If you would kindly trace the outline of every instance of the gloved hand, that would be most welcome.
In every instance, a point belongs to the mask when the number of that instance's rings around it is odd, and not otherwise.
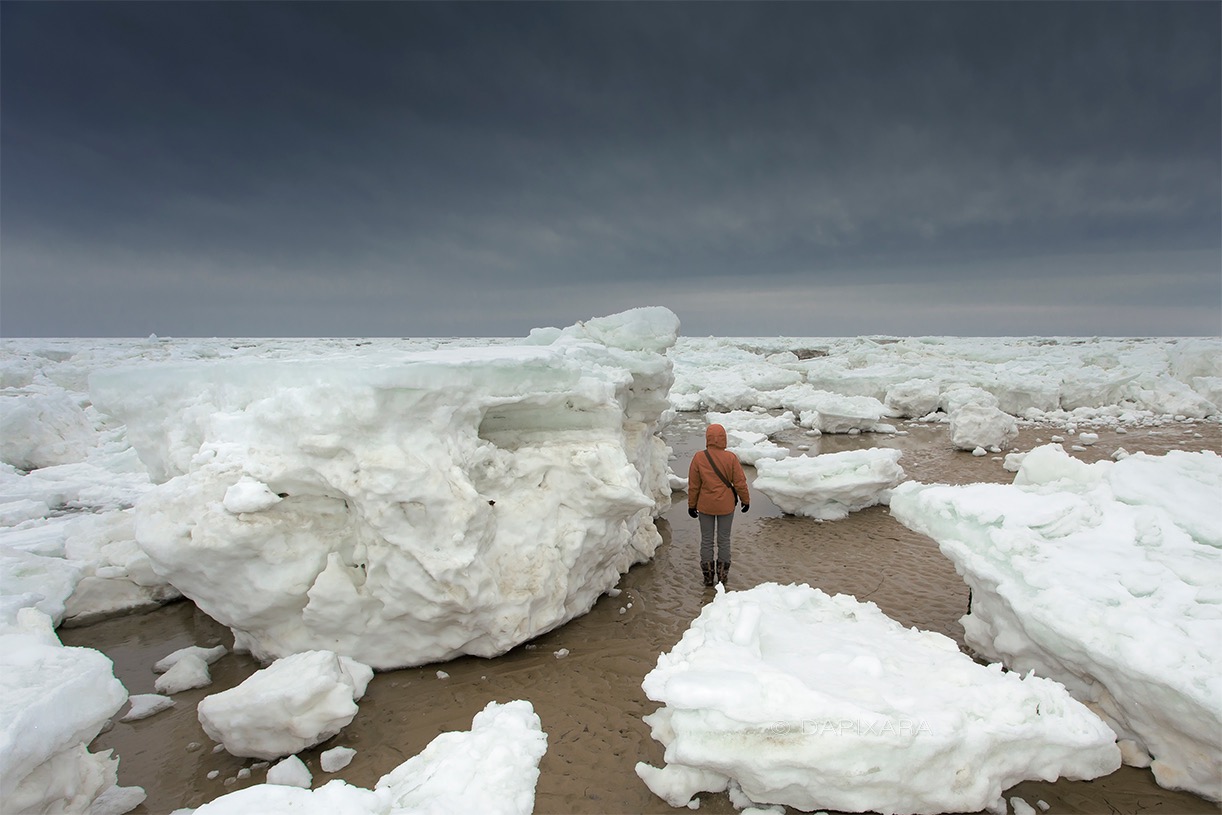
[[[742,510],[740,510],[744,513],[746,513],[749,511],[750,505],[748,504],[743,504],[742,506]]]
[[[698,511],[694,508],[689,507],[688,511],[688,515],[692,518],[698,518]]]

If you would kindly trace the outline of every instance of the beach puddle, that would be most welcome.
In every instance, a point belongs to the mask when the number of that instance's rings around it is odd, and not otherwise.
[[[335,738],[301,754],[318,787],[335,777],[366,788],[445,731],[469,729],[472,717],[490,701],[530,700],[549,739],[536,790],[536,813],[670,813],[678,811],[653,795],[633,771],[638,760],[662,766],[662,750],[641,718],[658,707],[645,697],[640,684],[661,653],[670,649],[714,594],[702,586],[698,560],[698,524],[686,515],[685,495],[681,493],[659,524],[664,540],[653,560],[623,575],[617,596],[604,595],[587,614],[496,659],[469,658],[375,675],[354,721]],[[963,645],[959,618],[967,611],[967,588],[934,543],[893,520],[885,507],[869,508],[832,523],[785,516],[761,494],[753,494],[750,513],[735,515],[730,591],[768,582],[801,583],[871,601],[900,623],[942,633]],[[113,749],[120,758],[119,783],[144,787],[149,797],[134,813],[163,815],[181,807],[195,807],[230,791],[264,781],[266,764],[216,751],[196,719],[195,707],[202,697],[236,686],[260,666],[247,655],[230,653],[212,666],[213,685],[175,695],[176,706],[142,721],[116,724],[92,743],[93,751]],[[131,693],[153,693],[153,662],[186,645],[233,645],[230,632],[184,601],[158,610],[59,632],[64,644],[97,648],[115,660],[115,673]],[[977,457],[950,448],[945,425],[899,424],[906,435],[808,436],[799,430],[777,441],[815,454],[873,447],[899,447],[908,478],[938,483],[1011,482],[1000,455]],[[1050,804],[1050,813],[1217,813],[1219,807],[1197,796],[1158,788],[1149,771],[1127,768],[1092,782],[1023,782],[1005,794]],[[1073,454],[1087,462],[1108,458],[1118,447],[1150,453],[1222,449],[1222,425],[1203,422],[1118,433],[1101,428],[1098,442]],[[703,447],[703,418],[685,414],[665,435],[674,452],[673,471],[684,477],[692,454]],[[358,751],[352,763],[334,775],[320,770],[319,753],[339,745]],[[1058,430],[1026,428],[1012,447],[1023,451],[1051,440]],[[700,812],[735,813],[725,793],[701,796]],[[1067,450],[1075,439],[1063,431]]]

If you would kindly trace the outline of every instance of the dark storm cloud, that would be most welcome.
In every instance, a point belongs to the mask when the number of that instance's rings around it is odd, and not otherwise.
[[[1105,259],[1140,254],[1214,296],[1192,328],[1169,324],[1165,332],[1217,333],[1221,219],[1219,5],[1207,3],[314,3],[7,3],[1,10],[3,333],[145,333],[150,315],[160,317],[160,333],[360,333],[504,334],[602,312],[609,281],[639,292],[634,306],[669,297],[682,318],[693,291],[714,286],[719,305],[752,288],[817,297],[822,287],[921,283],[944,296],[998,274],[1039,286],[1064,276],[1081,277],[1119,297],[1132,282]],[[776,333],[767,309],[742,318],[735,333]],[[73,290],[97,291],[94,300],[68,305]],[[1067,258],[1053,274],[1048,263],[1005,260]],[[918,333],[953,332],[942,320]]]

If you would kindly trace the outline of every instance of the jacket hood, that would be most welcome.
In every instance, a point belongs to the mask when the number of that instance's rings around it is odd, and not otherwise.
[[[722,449],[726,449],[727,445],[727,435],[724,427],[719,424],[710,424],[706,430],[706,447]]]

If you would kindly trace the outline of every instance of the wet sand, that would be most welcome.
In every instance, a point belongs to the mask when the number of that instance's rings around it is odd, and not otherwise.
[[[639,687],[660,653],[670,649],[714,594],[702,586],[698,564],[698,526],[687,514],[684,494],[675,494],[675,504],[658,524],[664,539],[652,562],[635,567],[621,579],[619,597],[603,596],[589,613],[496,659],[469,658],[375,675],[355,720],[335,738],[300,755],[314,775],[315,788],[336,777],[366,788],[444,731],[469,729],[472,717],[490,701],[530,700],[549,738],[536,790],[536,813],[680,813],[652,794],[633,772],[638,760],[662,766],[662,750],[640,718],[657,708]],[[959,618],[967,609],[967,589],[934,542],[903,527],[879,506],[831,523],[784,516],[762,494],[754,493],[750,514],[736,516],[729,590],[745,589],[764,582],[797,582],[871,601],[900,623],[942,633],[963,644]],[[196,719],[195,706],[202,697],[235,686],[260,667],[246,655],[230,653],[212,667],[213,685],[175,695],[176,707],[139,722],[117,723],[93,742],[92,750],[116,749],[120,784],[144,786],[149,798],[134,813],[163,815],[181,807],[196,807],[227,792],[265,780],[265,764],[216,752]],[[116,674],[132,694],[154,692],[153,662],[186,645],[233,644],[229,632],[185,601],[148,613],[60,631],[64,644],[96,647],[114,660]],[[1148,771],[1128,767],[1093,782],[1023,782],[1005,793],[1033,804],[1043,799],[1054,813],[1219,813],[1219,806],[1197,796],[1158,788]],[[778,443],[810,446],[809,454],[878,446],[902,448],[901,464],[910,478],[928,483],[1011,482],[999,456],[977,457],[950,449],[946,426],[900,425],[908,434],[808,437],[798,430]],[[1074,455],[1089,462],[1109,457],[1117,447],[1158,455],[1171,449],[1222,451],[1222,425],[1203,422],[1121,433],[1099,429],[1099,442]],[[665,434],[675,453],[672,469],[683,476],[691,455],[703,446],[703,417],[690,415]],[[358,750],[352,764],[334,775],[320,771],[318,754],[336,745]],[[1059,433],[1074,441],[1064,430],[1026,428],[1013,447],[1026,451]],[[700,812],[734,813],[726,794],[702,795]],[[236,778],[242,768],[252,768],[249,779]]]

